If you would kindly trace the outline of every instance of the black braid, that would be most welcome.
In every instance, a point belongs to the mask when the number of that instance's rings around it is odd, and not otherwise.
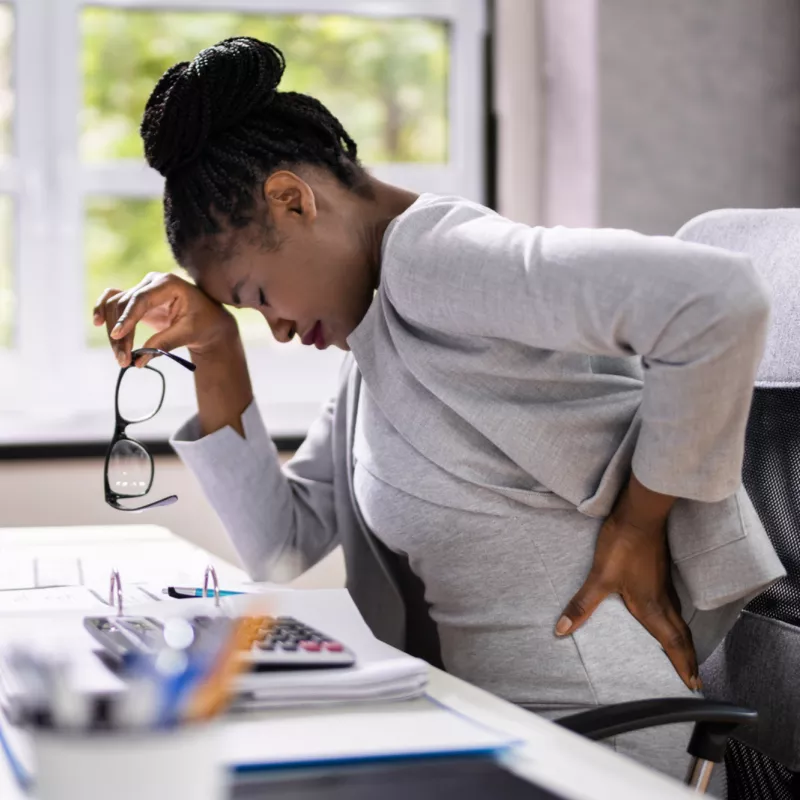
[[[182,62],[168,69],[159,81],[146,104],[141,130],[147,162],[166,178],[164,206],[167,237],[178,262],[188,246],[202,236],[218,233],[223,222],[241,228],[251,221],[257,188],[270,173],[283,166],[308,164],[325,167],[346,186],[355,189],[364,183],[365,174],[357,159],[357,147],[336,117],[318,100],[300,93],[276,91],[286,65],[280,49],[247,36],[228,39],[201,52],[192,62]]]

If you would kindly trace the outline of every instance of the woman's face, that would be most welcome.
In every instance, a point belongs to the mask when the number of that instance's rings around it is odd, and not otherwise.
[[[277,172],[265,182],[263,194],[256,206],[255,220],[246,228],[226,231],[193,247],[183,260],[190,275],[209,296],[221,303],[256,309],[261,312],[278,341],[287,342],[297,333],[305,344],[324,348],[332,345],[349,350],[346,340],[366,314],[378,283],[380,247],[383,230],[378,220],[370,220],[369,203],[338,184],[335,178],[315,175],[311,185],[292,172]]]

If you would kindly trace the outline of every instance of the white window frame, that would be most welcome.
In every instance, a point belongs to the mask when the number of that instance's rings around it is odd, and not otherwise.
[[[383,164],[371,170],[378,178],[420,191],[458,194],[480,201],[484,199],[484,40],[486,21],[485,0],[10,0],[15,12],[14,71],[15,86],[14,159],[0,169],[0,191],[14,196],[16,213],[15,242],[16,334],[12,350],[0,350],[0,444],[105,440],[113,423],[113,393],[118,369],[108,350],[88,348],[84,315],[83,208],[85,198],[95,195],[148,198],[161,197],[163,180],[155,171],[131,159],[92,165],[80,162],[78,114],[81,101],[79,14],[84,5],[162,10],[286,13],[340,13],[376,17],[414,17],[447,20],[450,29],[449,158],[446,164]],[[272,435],[302,436],[318,412],[321,402],[334,390],[342,353],[290,346],[260,348],[248,345],[248,361],[257,399]],[[165,438],[195,407],[192,377],[175,365],[164,364],[168,395],[161,413],[136,432],[152,438]]]

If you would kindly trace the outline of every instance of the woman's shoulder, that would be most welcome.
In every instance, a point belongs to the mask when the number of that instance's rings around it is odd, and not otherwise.
[[[458,196],[424,193],[404,212],[392,221],[385,236],[383,250],[384,258],[396,257],[401,249],[417,249],[421,246],[434,244],[444,238],[463,225],[485,218],[502,219],[496,212],[480,204]]]
[[[384,238],[382,254],[381,281],[385,289],[399,300],[411,288],[420,289],[425,285],[440,286],[454,279],[456,273],[463,279],[472,273],[482,273],[490,264],[492,269],[503,270],[510,240],[526,236],[534,229],[514,223],[478,203],[460,197],[424,194],[401,215],[392,222]]]

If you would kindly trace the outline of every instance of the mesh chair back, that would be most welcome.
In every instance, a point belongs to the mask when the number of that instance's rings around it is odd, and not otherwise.
[[[747,428],[743,474],[743,483],[788,574],[759,595],[748,605],[747,610],[757,614],[800,626],[800,387],[788,388],[756,388]]]
[[[725,645],[710,658],[703,677],[715,697],[744,702],[744,697],[778,698],[759,710],[763,722],[773,721],[742,737],[750,743],[731,741],[726,757],[729,800],[756,800],[763,797],[784,800],[800,796],[800,776],[785,765],[797,766],[796,741],[800,728],[795,717],[794,665],[791,653],[796,652],[797,630],[779,623],[800,627],[800,209],[770,210],[719,210],[694,218],[676,235],[680,238],[748,254],[772,292],[772,314],[765,354],[759,369],[746,435],[743,483],[788,574],[749,603],[746,614],[730,633]],[[781,685],[763,687],[765,677]],[[758,743],[759,751],[748,745]]]

